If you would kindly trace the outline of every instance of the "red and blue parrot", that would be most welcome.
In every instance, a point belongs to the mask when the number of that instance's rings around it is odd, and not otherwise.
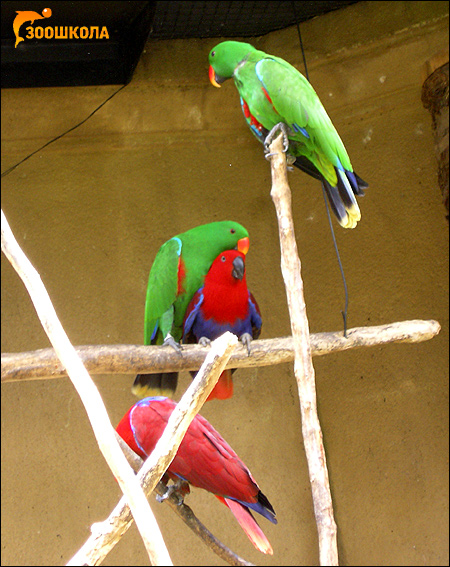
[[[198,226],[172,237],[162,245],[156,255],[149,274],[145,306],[144,337],[144,345],[170,345],[178,351],[183,331],[182,327],[186,309],[194,294],[203,284],[206,275],[214,259],[224,250],[237,249],[245,254],[249,247],[248,231],[236,221],[219,221]],[[137,374],[131,391],[138,397],[142,398],[152,395],[173,395],[177,386],[178,372]]]
[[[218,255],[212,264],[205,278],[203,286],[196,292],[187,308],[183,324],[183,343],[198,343],[205,346],[228,330],[235,334],[247,348],[250,355],[250,341],[259,337],[262,324],[260,309],[255,299],[247,287],[245,271],[245,255],[237,250],[228,250]],[[229,399],[233,393],[233,386],[232,375],[235,369],[226,369],[221,375],[216,385],[207,399]],[[195,376],[195,372],[190,373]]]
[[[252,515],[251,511],[259,513],[273,523],[277,523],[274,510],[268,499],[262,492],[246,466],[230,446],[205,418],[197,414],[191,423],[175,456],[165,474],[165,480],[172,479],[177,483],[184,482],[211,492],[229,508],[254,546],[263,553],[273,554],[272,548],[267,538]],[[142,399],[130,408],[116,428],[117,432],[133,451],[145,460],[152,452],[163,432],[176,403],[168,398],[157,396]],[[189,485],[183,493],[189,493]]]

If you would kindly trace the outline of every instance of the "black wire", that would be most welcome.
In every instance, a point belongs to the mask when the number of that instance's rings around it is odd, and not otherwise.
[[[343,317],[344,325],[344,337],[347,338],[347,321],[348,299],[348,293],[346,280],[343,268],[341,261],[333,227],[328,204],[326,196],[324,184],[322,182],[322,187],[323,195],[326,207],[328,219],[330,227],[338,263],[343,281],[344,288],[345,294],[345,309],[341,313]]]
[[[345,297],[345,306],[344,311],[341,311],[344,323],[344,337],[347,338],[347,328],[348,296],[348,292],[346,280],[341,260],[330,214],[324,185],[322,184],[322,190],[326,208],[328,219],[333,241],[339,267],[343,281]],[[306,58],[301,35],[300,28],[297,17],[295,6],[295,1],[292,1],[292,5],[301,49],[303,57],[306,78],[309,80],[309,76],[307,67]]]
[[[309,75],[306,60],[305,52],[303,46],[302,38],[298,21],[295,4],[295,1],[292,1],[292,4],[295,20],[296,25],[298,33],[301,50],[302,53],[305,70],[305,75],[309,82]]]
[[[127,85],[123,85],[111,95],[104,101],[92,112],[84,119],[79,123],[56,137],[47,142],[42,146],[28,155],[24,158],[1,174],[1,178],[7,175],[16,168],[31,157],[52,143],[56,141],[77,128],[83,124],[97,112],[101,108],[119,92]]]

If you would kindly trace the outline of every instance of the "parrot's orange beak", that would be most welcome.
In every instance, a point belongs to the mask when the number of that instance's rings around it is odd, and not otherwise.
[[[239,251],[245,255],[246,255],[249,249],[249,238],[247,237],[243,238],[241,238],[237,243],[237,247],[238,251]]]
[[[213,86],[220,88],[222,86],[217,82],[215,72],[212,66],[210,66],[209,69],[209,79]]]

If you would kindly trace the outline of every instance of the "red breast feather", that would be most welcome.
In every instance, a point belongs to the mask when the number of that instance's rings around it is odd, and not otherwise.
[[[203,289],[203,303],[201,309],[205,319],[213,319],[216,323],[221,324],[225,323],[232,324],[238,319],[244,319],[248,314],[248,293],[245,272],[241,280],[233,276],[233,261],[238,255],[245,259],[243,254],[237,251],[227,251],[219,256],[213,263],[205,279],[205,283]]]

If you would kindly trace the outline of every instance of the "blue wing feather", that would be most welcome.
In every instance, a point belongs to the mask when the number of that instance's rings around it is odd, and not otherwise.
[[[184,322],[183,335],[188,335],[191,331],[194,323],[196,319],[200,312],[200,308],[203,302],[204,297],[202,292],[203,290],[203,286],[195,293],[186,311],[185,318]]]

